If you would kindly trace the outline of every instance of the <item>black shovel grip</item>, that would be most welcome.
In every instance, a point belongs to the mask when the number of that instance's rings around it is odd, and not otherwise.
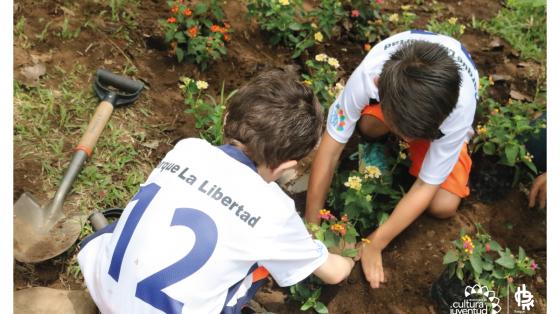
[[[124,90],[126,92],[133,94],[138,92],[143,89],[144,85],[142,82],[129,79],[125,77],[111,73],[112,72],[102,69],[98,69],[96,73],[99,81],[103,84],[112,86],[120,90]]]

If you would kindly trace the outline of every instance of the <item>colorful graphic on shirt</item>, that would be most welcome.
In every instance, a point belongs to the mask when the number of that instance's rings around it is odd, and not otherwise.
[[[346,114],[345,116],[344,111],[341,107],[340,104],[337,103],[334,108],[334,112],[331,114],[329,122],[332,126],[336,128],[337,131],[343,131],[346,124]]]

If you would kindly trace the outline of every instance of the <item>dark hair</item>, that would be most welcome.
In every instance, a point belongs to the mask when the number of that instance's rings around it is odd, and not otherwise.
[[[442,136],[439,126],[452,111],[458,100],[461,82],[461,78],[458,65],[448,54],[447,49],[440,45],[423,41],[405,42],[390,58],[384,65],[379,80],[379,93],[382,111],[387,122],[399,135],[415,139],[436,139]]]
[[[230,143],[236,140],[245,146],[245,151],[254,162],[274,168],[286,161],[302,159],[315,148],[322,132],[323,115],[321,106],[311,89],[297,80],[292,74],[279,70],[271,70],[260,74],[240,89],[231,99],[225,113],[224,138]]]

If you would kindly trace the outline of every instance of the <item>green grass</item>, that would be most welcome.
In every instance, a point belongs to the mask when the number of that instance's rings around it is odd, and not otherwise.
[[[499,36],[506,40],[514,49],[519,52],[522,58],[527,59],[531,59],[541,62],[545,61],[546,53],[546,0],[507,0],[507,6],[499,11],[498,15],[489,21],[485,21],[480,23],[481,28],[488,32]]]

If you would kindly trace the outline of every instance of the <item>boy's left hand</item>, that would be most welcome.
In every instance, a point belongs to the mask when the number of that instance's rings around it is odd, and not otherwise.
[[[382,250],[377,248],[370,244],[369,244],[362,247],[361,253],[361,257],[362,267],[364,274],[369,283],[372,288],[379,288],[381,283],[386,283],[382,263]]]

